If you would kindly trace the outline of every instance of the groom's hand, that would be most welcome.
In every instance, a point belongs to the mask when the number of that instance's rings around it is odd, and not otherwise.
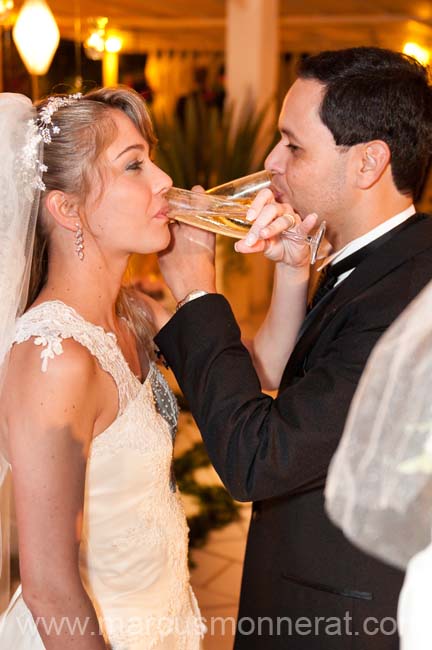
[[[177,302],[181,300],[193,290],[202,290],[212,293],[216,293],[215,278],[215,234],[181,223],[176,222],[170,225],[171,235],[171,241],[169,247],[158,255],[160,268],[165,281]],[[193,191],[205,191],[199,187],[194,187]]]

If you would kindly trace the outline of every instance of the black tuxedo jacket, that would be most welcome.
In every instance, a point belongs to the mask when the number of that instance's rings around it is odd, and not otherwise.
[[[363,261],[307,318],[303,331],[286,366],[277,399],[263,394],[249,355],[240,340],[240,332],[227,301],[219,294],[208,295],[184,305],[154,339],[174,372],[201,431],[214,466],[230,493],[239,501],[254,501],[245,560],[235,649],[256,650],[394,650],[399,647],[395,623],[398,596],[404,575],[356,549],[329,520],[324,508],[323,490],[329,463],[341,438],[348,409],[368,356],[381,335],[432,277],[432,217],[418,214]]]

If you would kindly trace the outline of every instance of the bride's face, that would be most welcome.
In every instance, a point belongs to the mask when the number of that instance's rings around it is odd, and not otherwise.
[[[148,253],[160,251],[167,247],[170,240],[169,221],[165,213],[167,205],[163,195],[172,184],[171,178],[151,161],[149,154],[149,145],[131,120],[120,110],[112,109],[112,118],[116,126],[117,134],[102,156],[100,168],[101,173],[95,170],[90,192],[85,203],[86,220],[91,231],[104,251],[113,254]]]

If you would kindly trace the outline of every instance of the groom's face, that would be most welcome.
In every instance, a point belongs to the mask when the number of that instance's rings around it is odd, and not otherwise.
[[[349,170],[350,149],[337,146],[331,133],[321,120],[319,113],[324,88],[322,84],[314,80],[298,79],[293,85],[285,98],[279,120],[280,141],[274,148],[267,158],[265,167],[275,172],[273,187],[278,201],[290,203],[303,219],[311,212],[316,212],[320,220],[326,220],[329,226],[337,224],[339,219],[346,217],[346,211],[349,206],[350,193]]]

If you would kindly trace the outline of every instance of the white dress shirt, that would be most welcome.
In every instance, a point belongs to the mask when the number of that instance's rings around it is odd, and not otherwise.
[[[410,205],[408,208],[383,222],[368,232],[346,244],[343,248],[327,257],[318,269],[320,271],[329,264],[334,264],[341,261],[350,255],[396,227],[414,215],[416,211],[414,205]],[[347,278],[354,269],[354,268],[341,274],[338,278],[335,286],[339,285],[343,280]]]

